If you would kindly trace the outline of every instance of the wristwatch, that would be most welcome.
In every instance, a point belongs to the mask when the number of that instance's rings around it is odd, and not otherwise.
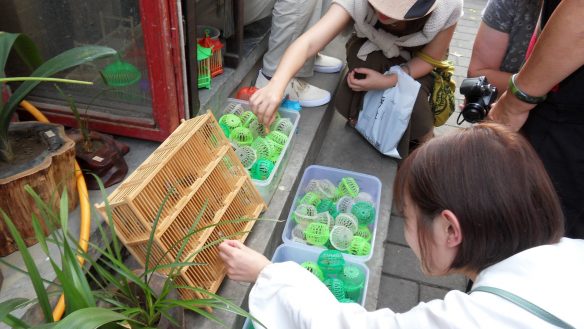
[[[542,102],[546,100],[547,95],[540,96],[536,97],[537,96],[532,96],[519,89],[515,82],[515,79],[517,74],[513,74],[509,80],[509,84],[508,89],[516,98],[526,103],[533,104],[537,104]]]

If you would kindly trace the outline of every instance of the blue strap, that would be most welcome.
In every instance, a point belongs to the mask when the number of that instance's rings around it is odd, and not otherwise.
[[[576,328],[553,315],[545,310],[534,304],[516,295],[505,290],[493,287],[487,286],[480,286],[469,292],[469,294],[477,291],[481,292],[485,292],[493,294],[503,298],[517,305],[535,315],[545,321],[555,326],[562,328],[570,329],[574,329]]]

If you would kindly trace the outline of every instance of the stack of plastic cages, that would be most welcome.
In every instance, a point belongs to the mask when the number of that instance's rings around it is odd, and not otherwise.
[[[150,264],[167,264],[175,261],[180,262],[189,261],[203,264],[183,268],[176,280],[178,284],[202,288],[215,293],[226,274],[222,261],[218,257],[217,241],[223,238],[237,239],[243,242],[257,219],[266,206],[235,154],[213,115],[209,113],[186,121],[122,183],[108,198],[112,212],[112,218],[118,237],[140,263],[145,266],[148,241],[155,220],[160,213],[151,249]],[[177,252],[199,214],[200,219],[195,228],[196,233],[189,237],[180,260]],[[189,290],[179,290],[183,298],[196,298],[203,297]],[[96,206],[102,216],[106,217],[104,203]]]

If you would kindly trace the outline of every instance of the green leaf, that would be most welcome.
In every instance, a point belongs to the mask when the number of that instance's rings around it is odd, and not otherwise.
[[[95,306],[95,301],[87,280],[78,262],[76,255],[69,246],[68,242],[65,242],[64,257],[62,260],[62,273],[56,273],[58,278],[62,285],[66,303],[65,303],[68,314],[69,313],[82,309]]]
[[[43,284],[43,280],[35,263],[24,241],[14,224],[5,212],[0,209],[6,225],[15,242],[17,245],[27,269],[29,276],[37,297],[46,322],[53,322],[52,312],[47,293]]]
[[[4,320],[4,322],[12,328],[20,329],[23,328],[30,328],[30,326],[21,320],[11,315],[7,315]]]
[[[65,188],[61,194],[59,212],[60,223],[65,237],[68,235],[68,218],[69,214],[68,205],[68,198],[67,189]]]
[[[48,82],[67,83],[74,84],[89,85],[93,85],[93,83],[94,82],[69,79],[55,78],[32,77],[13,77],[9,78],[0,78],[0,83],[15,82],[31,81]]]
[[[105,57],[115,55],[116,51],[112,48],[99,46],[85,46],[68,50],[48,60],[38,67],[31,75],[31,77],[49,77],[57,73],[94,60]],[[12,116],[17,106],[41,81],[25,81],[16,89],[7,102],[0,111],[0,140],[7,140],[8,127]],[[6,58],[10,50],[11,43],[7,43],[8,49],[0,48],[3,49],[0,55],[0,68],[4,71],[5,62],[2,57],[5,53]],[[1,146],[7,143],[0,143]]]
[[[68,329],[72,328],[81,329],[95,329],[107,324],[119,322],[124,320],[128,320],[128,318],[122,314],[106,308],[92,307],[78,310],[70,314],[62,320],[58,322],[54,329]]]
[[[15,298],[0,302],[0,322],[4,322],[5,317],[8,315],[13,311],[21,307],[28,302],[28,300],[24,298]]]
[[[31,70],[39,66],[43,62],[37,47],[29,37],[23,34],[17,33],[11,33],[0,31],[0,78],[5,77],[5,66],[11,50],[14,49],[23,61]]]

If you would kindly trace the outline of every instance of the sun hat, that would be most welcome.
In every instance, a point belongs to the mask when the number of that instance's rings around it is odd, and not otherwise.
[[[437,4],[437,0],[368,0],[371,5],[379,12],[388,17],[398,20],[408,20],[417,19],[425,16],[435,8]]]

